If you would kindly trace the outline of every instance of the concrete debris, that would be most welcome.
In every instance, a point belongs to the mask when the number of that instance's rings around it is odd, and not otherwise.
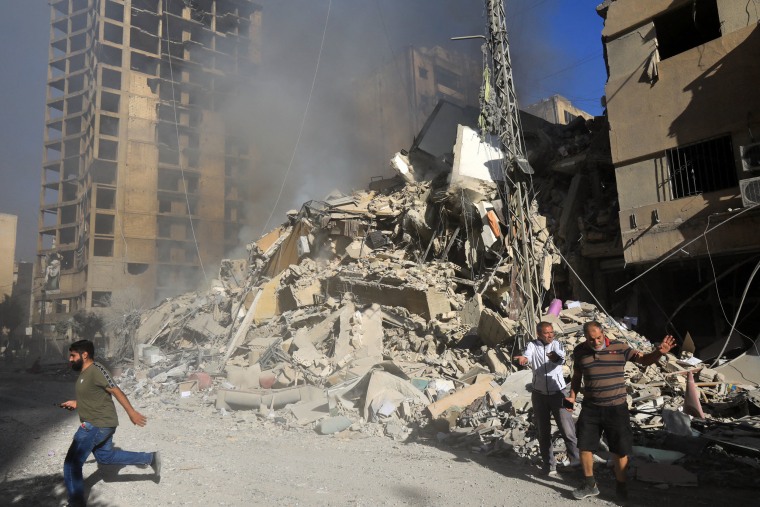
[[[217,279],[206,293],[192,293],[165,300],[123,330],[139,361],[121,377],[133,396],[201,397],[221,414],[251,409],[264,419],[300,428],[306,426],[323,435],[352,430],[404,440],[431,431],[441,441],[492,455],[517,455],[536,465],[541,462],[529,391],[532,375],[511,359],[522,339],[520,325],[508,316],[517,260],[510,245],[509,206],[500,201],[501,174],[497,151],[481,150],[482,141],[471,131],[459,128],[454,164],[439,160],[426,167],[424,157],[399,152],[392,160],[399,177],[367,190],[307,202],[282,225],[249,245],[247,260],[223,260]],[[662,462],[665,443],[691,449],[706,444],[705,434],[719,425],[722,433],[712,433],[710,442],[727,442],[733,448],[758,448],[746,435],[736,435],[738,418],[760,413],[760,397],[746,396],[756,386],[727,384],[729,365],[709,371],[702,362],[672,355],[646,368],[629,362],[626,367],[629,403],[643,455]],[[598,173],[605,167],[600,157],[592,157],[603,123],[579,120],[533,140],[531,166],[538,168],[532,182],[544,189],[527,218],[535,236],[544,289],[551,289],[559,257],[553,238],[569,252],[579,247],[601,253],[617,247],[615,202],[608,201]],[[543,311],[568,353],[564,374],[569,377],[573,347],[583,340],[582,324],[595,320],[603,323],[608,337],[621,340],[644,353],[653,347],[648,340],[585,302],[567,301],[563,310],[550,296]],[[692,484],[677,468],[657,469],[655,476],[673,484]],[[691,399],[703,407],[699,418],[690,418],[684,402],[688,384]],[[736,368],[754,373],[757,356],[740,358]],[[639,467],[640,478],[652,477],[653,467]],[[693,367],[698,381],[686,382]],[[756,440],[758,429],[744,429]],[[586,169],[594,159],[593,175]]]

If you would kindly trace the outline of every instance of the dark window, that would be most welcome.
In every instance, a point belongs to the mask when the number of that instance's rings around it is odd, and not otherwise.
[[[690,2],[681,7],[662,14],[654,19],[660,58],[665,59],[681,53],[700,45],[720,37],[721,33],[720,20],[716,0],[702,0]]]
[[[102,110],[112,112],[119,113],[119,103],[120,97],[116,94],[105,92],[101,92],[100,106]]]
[[[459,86],[460,76],[457,74],[449,70],[442,67],[436,66],[435,69],[435,76],[436,80],[439,85],[443,86],[455,91],[459,91]]]
[[[104,23],[103,34],[105,40],[114,43],[118,44],[122,44],[123,40],[123,29],[121,26],[109,23]]]
[[[422,79],[427,79],[428,75],[428,71],[427,69],[423,67],[419,67],[418,70],[419,77]]]
[[[112,293],[105,291],[92,291],[92,307],[109,307],[111,304],[111,297]]]
[[[118,150],[118,142],[106,140],[102,138],[99,142],[99,149],[98,158],[108,160],[117,160]]]
[[[109,0],[107,0],[105,8],[105,17],[118,21],[123,21],[124,7],[121,5]]]
[[[100,118],[100,133],[106,135],[114,136],[118,136],[119,126],[119,119],[111,116],[101,115]]]
[[[102,86],[105,87],[115,89],[121,89],[121,72],[103,67],[102,72]]]
[[[115,190],[104,188],[98,188],[96,196],[96,208],[103,209],[115,209]]]
[[[94,256],[105,257],[113,257],[113,240],[95,239],[94,242]]]
[[[674,199],[738,186],[737,172],[730,135],[706,141],[668,150],[666,152],[669,170],[671,191]]]
[[[95,234],[114,235],[114,227],[115,219],[114,215],[96,214],[95,221]]]

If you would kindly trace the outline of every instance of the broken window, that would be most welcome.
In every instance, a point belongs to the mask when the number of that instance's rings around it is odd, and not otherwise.
[[[100,95],[100,107],[102,110],[117,113],[119,112],[119,105],[120,99],[119,95],[103,91]]]
[[[105,9],[104,13],[106,18],[112,19],[123,23],[124,9],[123,5],[121,5],[111,0],[106,0]]]
[[[114,136],[118,136],[119,126],[119,120],[118,118],[101,114],[100,117],[100,133],[105,135]]]
[[[100,257],[113,257],[113,240],[101,239],[94,239],[94,246],[93,255]]]
[[[87,8],[88,4],[88,0],[72,0],[72,12],[76,12],[83,9]]]
[[[98,187],[96,195],[96,208],[101,209],[115,209],[115,198],[116,192],[112,189],[102,188]]]
[[[76,235],[75,232],[76,231],[75,227],[67,227],[69,228],[64,228],[60,230],[59,235],[59,244],[62,245],[72,244],[75,240]]]
[[[69,206],[65,206],[61,208],[61,221],[60,219],[61,224],[72,224],[76,222],[76,205],[71,205]]]
[[[436,82],[440,85],[450,89],[454,91],[458,91],[459,89],[460,76],[454,72],[439,66],[435,66],[435,74]]]
[[[109,162],[100,160],[96,160],[93,165],[91,170],[94,183],[112,185],[116,185],[117,179],[117,164],[114,162]]]
[[[418,70],[418,74],[421,79],[427,79],[428,77],[428,69],[427,69],[423,67],[419,67]]]
[[[154,12],[158,12],[159,0],[132,0],[132,5],[133,9],[148,10]]]
[[[61,269],[71,269],[74,265],[74,251],[65,251],[63,252],[59,252],[61,255]]]
[[[86,28],[88,23],[88,18],[87,13],[82,13],[71,18],[71,33],[76,32],[82,30]]]
[[[99,45],[99,60],[103,63],[116,67],[121,67],[122,63],[122,51],[120,48],[104,44]]]
[[[104,40],[117,44],[123,44],[123,29],[121,26],[105,22],[103,25],[103,36]]]
[[[108,160],[117,160],[118,150],[118,142],[102,139],[99,141],[98,154],[98,158]]]
[[[102,72],[101,83],[103,87],[115,89],[121,89],[121,72],[112,69],[106,68],[102,68]]]
[[[66,107],[67,115],[70,115],[82,111],[83,99],[81,95],[73,97],[66,100]]]
[[[721,37],[721,25],[716,0],[695,0],[677,8],[669,11],[655,18],[654,22],[660,58],[664,60],[715,39]]]
[[[159,65],[158,66],[159,60],[135,52],[131,52],[131,62],[130,66],[131,70],[136,71],[155,76],[158,75]]]
[[[73,76],[68,79],[68,92],[69,94],[81,91],[84,87],[85,82],[85,78],[84,74],[79,74]]]
[[[158,53],[159,41],[158,37],[147,33],[144,31],[134,27],[131,29],[130,44],[131,48],[140,50],[151,53]]]
[[[674,199],[735,187],[738,185],[738,180],[731,137],[728,135],[717,138],[685,146],[667,150],[666,154],[669,170],[671,194]]]
[[[74,36],[70,39],[70,47],[69,51],[73,53],[73,52],[77,52],[86,49],[87,45],[87,33],[83,33],[78,35]]]
[[[96,214],[95,221],[95,234],[112,235],[114,234],[114,230],[115,219],[114,215]]]
[[[77,71],[84,69],[85,65],[85,54],[80,54],[72,56],[69,60],[69,75]]]
[[[109,307],[111,304],[111,299],[112,293],[108,291],[92,291],[92,307]]]

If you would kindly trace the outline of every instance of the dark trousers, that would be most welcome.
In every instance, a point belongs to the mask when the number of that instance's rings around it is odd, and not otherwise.
[[[552,448],[551,417],[553,417],[564,440],[568,456],[571,461],[579,461],[579,454],[575,429],[572,413],[561,407],[565,396],[562,392],[547,395],[534,391],[531,396],[541,455],[545,465],[551,468],[556,467],[556,459]]]

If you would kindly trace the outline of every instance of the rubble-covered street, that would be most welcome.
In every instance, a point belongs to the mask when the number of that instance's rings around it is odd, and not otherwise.
[[[562,472],[559,480],[541,476],[536,467],[526,467],[522,460],[513,458],[490,458],[466,448],[453,448],[426,437],[407,443],[357,432],[326,436],[248,412],[232,412],[224,416],[214,409],[212,401],[200,397],[182,398],[170,395],[144,398],[134,403],[150,419],[146,428],[137,428],[124,420],[117,433],[116,445],[127,449],[162,449],[166,458],[160,484],[154,484],[142,469],[130,467],[118,469],[97,468],[93,458],[83,467],[91,493],[89,506],[118,507],[137,505],[459,505],[562,505],[574,502],[569,495],[576,482],[573,472]],[[0,429],[4,436],[1,443],[4,504],[41,507],[63,505],[66,499],[60,469],[77,417],[52,405],[70,396],[74,375],[57,370],[31,376],[3,365],[0,375]],[[705,484],[697,488],[675,488],[665,491],[634,482],[631,486],[633,505],[661,505],[674,506],[714,505],[718,497],[722,502],[747,505],[752,496],[746,489]],[[602,496],[585,501],[589,505],[609,505],[614,499],[613,486],[602,487]],[[600,472],[601,480],[610,483],[611,471]]]

